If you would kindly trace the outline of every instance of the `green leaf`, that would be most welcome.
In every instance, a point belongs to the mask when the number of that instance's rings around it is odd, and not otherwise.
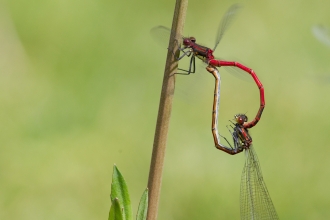
[[[122,208],[120,207],[120,203],[118,199],[119,198],[115,198],[112,202],[112,203],[109,214],[108,220],[124,220],[124,217],[122,212]]]
[[[140,201],[137,214],[136,219],[137,220],[146,220],[147,216],[148,204],[148,187],[143,193],[141,198]]]
[[[111,193],[110,197],[112,201],[116,198],[118,198],[120,203],[120,207],[123,208],[123,212],[124,220],[132,220],[132,215],[131,204],[130,200],[127,186],[125,181],[122,175],[116,166],[117,165],[114,165],[113,172],[111,188]]]

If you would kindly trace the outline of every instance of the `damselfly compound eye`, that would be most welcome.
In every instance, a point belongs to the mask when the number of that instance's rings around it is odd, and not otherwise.
[[[189,40],[191,39],[186,38],[183,40],[183,44],[186,46],[190,46],[191,41]]]

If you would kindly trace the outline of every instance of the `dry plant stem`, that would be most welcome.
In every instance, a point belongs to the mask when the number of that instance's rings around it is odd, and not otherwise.
[[[161,186],[163,166],[165,154],[169,124],[175,85],[175,72],[177,71],[178,63],[172,51],[178,51],[179,43],[174,39],[181,39],[181,35],[183,28],[188,2],[188,0],[177,0],[176,3],[172,25],[172,28],[167,57],[164,75],[159,108],[152,155],[149,174],[148,187],[149,191],[148,208],[147,220],[156,220],[157,218]]]

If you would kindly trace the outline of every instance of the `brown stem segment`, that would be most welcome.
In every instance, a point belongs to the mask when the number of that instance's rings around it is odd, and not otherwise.
[[[157,219],[161,185],[163,168],[167,138],[170,118],[175,85],[175,74],[179,63],[175,57],[179,54],[174,55],[173,51],[179,53],[178,48],[179,44],[175,43],[176,39],[180,39],[184,24],[188,2],[188,0],[177,0],[176,3],[172,25],[171,37],[170,38],[164,75],[157,121],[154,139],[152,155],[149,174],[148,186],[149,192],[147,220],[155,220]]]

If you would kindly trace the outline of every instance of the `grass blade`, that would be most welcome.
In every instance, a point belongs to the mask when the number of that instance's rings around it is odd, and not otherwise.
[[[122,209],[119,202],[118,198],[115,198],[112,202],[112,203],[109,214],[108,220],[123,220],[124,218],[122,211]]]
[[[111,193],[110,197],[112,201],[112,202],[117,198],[119,201],[120,207],[123,208],[123,212],[124,220],[130,220],[132,219],[132,215],[131,204],[127,186],[123,176],[122,175],[116,166],[117,165],[114,165],[113,172],[111,188]]]
[[[148,187],[143,193],[141,198],[140,201],[137,214],[136,219],[137,220],[146,220],[147,215],[148,203]]]

